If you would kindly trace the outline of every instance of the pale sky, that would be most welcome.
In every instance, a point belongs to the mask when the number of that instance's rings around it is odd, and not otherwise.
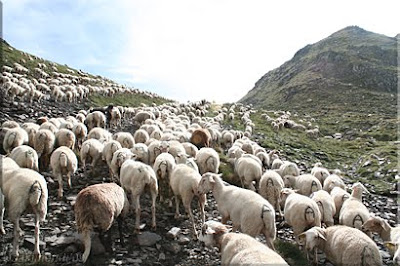
[[[153,92],[165,97],[183,102],[204,99],[221,103],[237,101],[244,96],[265,73],[278,67],[292,58],[297,51],[306,45],[314,43],[348,26],[356,25],[367,30],[393,37],[400,32],[400,0],[356,1],[347,0],[325,1],[318,0],[306,1],[230,0],[113,0],[4,0],[3,5],[3,38],[16,48],[52,61],[106,77],[123,84]]]

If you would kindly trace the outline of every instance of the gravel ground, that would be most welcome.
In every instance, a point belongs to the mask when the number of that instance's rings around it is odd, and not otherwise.
[[[143,227],[141,235],[134,235],[134,220],[132,212],[125,221],[124,230],[125,244],[123,248],[119,241],[117,225],[113,226],[109,232],[112,241],[107,243],[107,249],[112,248],[112,252],[106,252],[97,235],[93,235],[93,242],[91,260],[92,265],[220,265],[219,254],[216,249],[205,248],[199,242],[192,239],[191,224],[186,218],[174,220],[174,209],[158,204],[156,212],[157,228],[154,232],[150,230],[151,219],[149,194],[144,194],[142,198],[142,220]],[[57,183],[53,179],[50,173],[42,173],[48,181],[49,194],[49,206],[47,220],[41,225],[41,250],[43,259],[50,265],[81,265],[81,258],[83,247],[76,232],[74,217],[73,206],[76,195],[83,188],[89,185],[101,182],[108,182],[108,170],[104,163],[96,170],[96,174],[85,177],[81,167],[73,177],[72,182],[72,189],[64,188],[65,196],[63,200],[57,200]],[[75,104],[46,102],[32,105],[21,103],[13,103],[3,102],[0,111],[0,123],[8,119],[12,119],[19,122],[35,121],[38,117],[46,115],[50,117],[73,115],[80,109],[89,107],[85,103]],[[0,237],[0,265],[24,265],[31,261],[34,224],[33,215],[25,214],[21,220],[21,227],[25,233],[21,241],[21,255],[17,262],[11,260],[12,226],[8,221],[6,213],[5,227],[6,235]],[[371,194],[365,197],[365,204],[374,213],[387,219],[391,225],[396,224],[398,207],[394,198]],[[216,219],[220,218],[212,195],[207,195],[206,219]],[[281,221],[277,220],[278,238],[293,242],[292,231],[287,226],[281,225]],[[391,265],[389,255],[378,236],[374,237],[382,253],[385,265]],[[167,233],[172,227],[179,227],[180,233],[176,238],[170,237]],[[121,130],[133,131],[135,127],[125,122]],[[197,221],[201,221],[197,210],[197,203],[193,200],[193,207]],[[321,257],[321,265],[332,265],[327,263]],[[180,213],[184,213],[182,205]]]

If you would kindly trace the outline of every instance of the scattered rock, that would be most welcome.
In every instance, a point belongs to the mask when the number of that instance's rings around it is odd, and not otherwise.
[[[155,233],[149,232],[150,231],[146,231],[144,232],[143,232],[137,236],[138,244],[141,246],[152,246],[156,244],[157,242],[161,240],[161,236]]]

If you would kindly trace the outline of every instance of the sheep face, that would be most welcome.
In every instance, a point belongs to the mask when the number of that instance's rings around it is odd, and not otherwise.
[[[215,182],[214,175],[211,173],[207,173],[203,174],[198,186],[197,191],[198,195],[206,194],[207,192],[211,191],[213,187]],[[221,176],[223,175],[218,175]]]
[[[325,229],[323,229],[318,227],[314,227],[299,235],[299,242],[300,246],[305,246],[306,250],[309,252],[311,252],[315,250],[315,248],[319,246],[319,242],[322,241],[326,241],[326,236],[325,238],[326,233]]]
[[[362,192],[366,192],[367,194],[371,194],[370,193],[365,187],[362,183],[358,182],[356,183],[354,183],[352,187],[352,189],[353,191],[361,194]]]
[[[208,220],[210,221],[205,222],[201,230],[201,232],[199,238],[200,241],[205,243],[205,245],[209,247],[216,246],[217,244],[215,240],[215,235],[217,235],[229,232],[231,230],[231,226],[225,225],[219,222],[217,222],[212,220]]]
[[[363,231],[368,232],[375,232],[381,234],[382,230],[388,231],[391,229],[389,224],[383,219],[379,217],[370,217],[362,226]]]

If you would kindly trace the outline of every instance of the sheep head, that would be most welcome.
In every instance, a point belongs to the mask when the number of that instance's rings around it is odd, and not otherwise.
[[[380,217],[375,216],[371,216],[362,226],[363,231],[367,231],[379,233],[379,234],[383,231],[381,230],[387,231],[387,232],[391,230],[391,228],[387,221]]]
[[[205,243],[206,246],[217,246],[216,236],[219,236],[226,233],[230,232],[232,229],[232,227],[228,225],[225,225],[219,222],[211,220],[210,220],[206,222],[205,222],[201,230],[201,232],[199,238],[200,241]]]

